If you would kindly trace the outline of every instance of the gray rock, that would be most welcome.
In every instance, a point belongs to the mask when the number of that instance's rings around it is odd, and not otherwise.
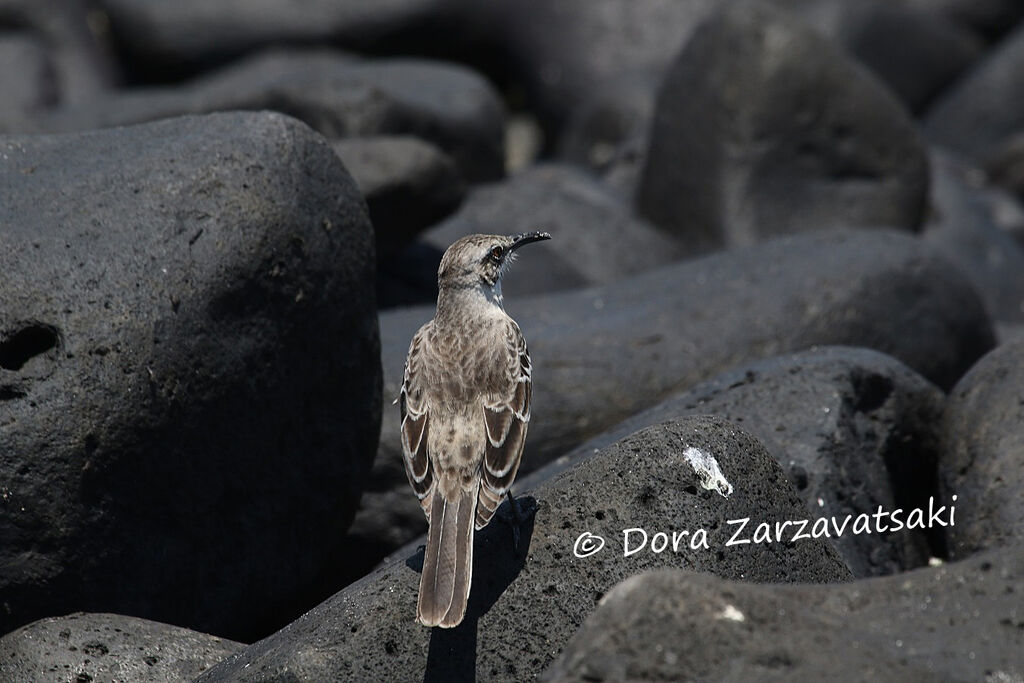
[[[1009,137],[1002,146],[985,161],[985,171],[993,183],[1006,189],[1019,197],[1024,199],[1024,130]]]
[[[943,418],[943,441],[940,453],[940,482],[947,496],[958,495],[957,525],[949,530],[951,556],[964,558],[979,550],[1020,543],[1024,536],[1024,501],[1020,494],[1024,484],[1024,466],[1020,457],[1024,450],[1024,432],[1020,429],[1024,421],[1024,338],[1015,338],[1001,345],[981,359],[950,393]]]
[[[1001,344],[1024,338],[1024,324],[997,324],[996,328],[998,341]]]
[[[975,160],[983,160],[995,153],[1006,139],[1024,127],[1024,81],[1018,77],[1024,68],[1024,26],[1020,26],[1007,36],[955,85],[949,89],[929,108],[923,121],[924,131],[931,141]]]
[[[31,50],[42,52],[47,71],[39,85],[45,93],[44,104],[62,103],[77,104],[100,96],[115,83],[118,71],[109,38],[104,32],[104,19],[101,13],[91,12],[87,4],[76,0],[0,0],[0,29],[14,31],[14,39],[28,39],[36,44]],[[31,62],[5,62],[0,59],[0,72],[10,70],[15,77],[27,78],[30,74],[39,56],[30,56]],[[29,69],[27,73],[17,74],[18,67]],[[4,102],[1,106],[6,108],[11,102]],[[13,129],[5,126],[0,131]]]
[[[745,1],[728,3],[696,31],[670,69],[659,92],[646,162],[635,201],[640,214],[678,236],[695,252],[749,243],[774,235],[856,225],[882,225],[913,230],[922,221],[928,183],[926,154],[915,128],[899,102],[862,67],[794,17],[766,4]]]
[[[0,138],[0,303],[0,605],[0,632],[67,610],[118,611],[241,639],[264,633],[300,611],[321,590],[316,582],[345,562],[334,552],[354,513],[378,441],[381,392],[372,231],[356,186],[326,142],[301,122],[276,113],[235,113],[169,120],[141,126],[68,135]]]
[[[836,344],[870,347],[893,356],[946,390],[994,343],[994,334],[982,304],[965,278],[944,259],[909,236],[885,231],[832,233],[791,237],[668,267],[612,285],[527,299],[506,298],[506,308],[520,324],[529,343],[534,366],[534,408],[520,476],[551,461],[594,436],[668,396],[739,364],[812,346]],[[382,312],[381,327],[385,406],[379,451],[364,502],[348,539],[364,548],[384,538],[416,538],[424,524],[401,464],[398,408],[390,404],[398,394],[409,342],[419,326],[433,316],[433,306]]]
[[[458,207],[466,193],[465,183],[451,159],[435,146],[411,136],[381,136],[343,139],[333,141],[332,146],[354,178],[367,203],[376,238],[378,260],[383,261],[408,245],[417,234],[442,219]]]
[[[583,99],[573,109],[560,137],[558,153],[560,158],[588,169],[601,177],[605,185],[617,191],[624,200],[631,203],[647,151],[649,130],[654,111],[657,87],[660,81],[652,72],[642,72],[607,83]]]
[[[733,529],[726,521],[748,517],[772,522],[797,518],[807,514],[780,467],[756,440],[735,426],[715,418],[690,418],[650,428],[615,444],[534,492],[536,513],[523,527],[519,551],[514,550],[508,526],[496,520],[476,536],[473,583],[466,620],[454,630],[426,629],[414,622],[419,555],[389,565],[347,588],[279,632],[255,644],[204,674],[198,681],[375,680],[528,680],[548,665],[608,589],[629,575],[654,567],[685,567],[745,581],[790,582],[843,581],[850,574],[829,544],[821,540],[789,544],[749,544],[725,547]],[[654,552],[648,547],[625,557],[623,529],[642,528],[649,534],[689,531],[676,548]],[[714,461],[733,492],[726,498],[694,467],[691,447]],[[579,536],[588,531],[608,539],[602,551],[588,557],[576,556]],[[639,532],[632,532],[630,550],[639,545]]]
[[[907,5],[921,8],[928,11],[940,12],[949,18],[974,31],[987,39],[994,39],[1004,34],[1024,17],[1024,6],[1017,0],[901,0]]]
[[[52,105],[57,97],[52,63],[43,43],[29,33],[0,33],[0,92],[5,93],[0,103],[0,131],[20,128],[24,124],[23,120],[36,111]]]
[[[244,648],[243,644],[169,625],[116,614],[77,613],[61,617],[47,618],[25,626],[0,638],[0,659],[6,683],[36,683],[42,681],[129,681],[141,683],[187,683],[215,664]]]
[[[713,414],[736,424],[756,437],[780,464],[808,509],[817,517],[874,514],[879,506],[886,510],[926,507],[929,496],[937,496],[935,457],[944,393],[902,364],[872,350],[844,347],[823,348],[762,360],[724,372],[630,418],[519,481],[516,489],[525,493],[607,445],[648,426],[684,416]],[[846,535],[832,541],[856,577],[894,573],[926,564],[930,554],[926,534],[907,530],[889,534]],[[945,552],[944,536],[931,534],[936,553]]]
[[[612,283],[631,275],[662,266],[680,258],[684,251],[670,236],[631,215],[629,207],[605,189],[597,180],[569,165],[546,164],[533,167],[502,182],[476,188],[457,213],[425,234],[424,240],[441,252],[462,236],[475,233],[511,234],[540,229],[550,232],[554,238],[543,249],[533,251],[514,266],[503,287],[506,296],[536,294],[586,285]]]
[[[96,0],[110,21],[111,30],[136,67],[148,71],[177,74],[184,69],[193,69],[272,45],[293,44],[334,44],[361,51],[386,48],[417,25],[432,18],[437,11],[449,4],[448,0],[381,0],[371,3],[352,3],[329,0],[305,0],[300,3],[282,3],[271,0]]]
[[[58,109],[37,121],[39,131],[67,131],[122,125],[181,115],[226,110],[275,110],[296,117],[330,138],[378,135],[416,135],[436,145],[450,155],[465,178],[476,181],[499,178],[503,175],[503,107],[496,93],[483,77],[458,65],[414,59],[365,60],[327,49],[268,50],[182,84],[119,91],[81,105]]]
[[[982,41],[969,29],[933,9],[893,0],[860,0],[856,2],[841,0],[772,0],[777,4],[792,11],[843,48],[879,78],[914,112],[921,112],[936,94],[949,84],[982,55]]]
[[[1024,669],[1024,625],[1018,597],[1024,589],[1024,551],[1018,547],[970,560],[884,578],[823,586],[789,586],[745,584],[678,570],[653,572],[630,578],[610,591],[542,679],[546,681],[668,680],[790,681],[797,680],[890,681],[1017,681]]]
[[[1001,226],[999,212],[1011,198],[997,198],[978,181],[983,174],[946,153],[934,150],[931,157],[932,185],[931,212],[921,238],[936,248],[968,277],[984,301],[991,316],[998,321],[1024,322],[1024,248],[1011,234]]]
[[[541,0],[496,0],[488,3],[467,3],[470,15],[483,14],[476,22],[490,27],[494,37],[509,53],[513,71],[525,84],[534,110],[538,112],[549,134],[556,139],[562,125],[578,103],[607,84],[636,73],[662,73],[695,28],[718,3],[713,0],[562,0],[552,3]]]

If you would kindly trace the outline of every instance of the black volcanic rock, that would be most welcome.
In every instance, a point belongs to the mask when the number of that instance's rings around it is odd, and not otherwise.
[[[1024,6],[1017,0],[901,0],[906,4],[934,12],[938,12],[989,40],[996,39],[1014,27],[1024,16]]]
[[[509,53],[510,70],[524,82],[534,110],[538,112],[547,131],[555,136],[575,106],[583,99],[613,81],[640,73],[661,73],[698,25],[717,4],[714,0],[560,0],[556,3],[539,0],[497,0],[487,3],[467,3],[470,16],[483,15],[474,22],[489,27],[494,39]]]
[[[466,185],[450,157],[435,146],[413,136],[379,136],[340,139],[333,142],[332,146],[356,182],[367,203],[376,238],[378,261],[385,260],[409,244],[417,234],[445,217],[458,207],[465,195]]]
[[[0,79],[6,87],[12,80],[31,83],[42,91],[44,99],[30,103],[22,112],[28,119],[44,107],[59,104],[76,104],[101,96],[113,85],[118,71],[108,38],[99,26],[103,18],[91,13],[85,3],[72,0],[3,0],[0,5]],[[4,87],[0,110],[10,108],[19,95]],[[0,132],[14,129],[13,121],[0,119]],[[40,63],[46,68],[41,74],[37,69]]]
[[[980,550],[1021,543],[1024,538],[1024,498],[1020,495],[1024,487],[1024,431],[1020,428],[1024,422],[1024,338],[1017,338],[1001,345],[982,358],[949,394],[943,419],[943,441],[940,453],[940,480],[947,498],[957,494],[959,500],[957,525],[949,530],[951,555],[962,559]]]
[[[828,586],[790,586],[745,584],[678,570],[651,572],[631,578],[611,590],[542,679],[551,682],[622,680],[637,681],[686,680],[784,681],[804,680],[883,681],[1011,681],[1024,669],[1024,619],[1021,615],[1019,595],[1024,591],[1024,551],[1019,546],[966,561],[893,576]]]
[[[52,105],[56,95],[56,85],[54,81],[53,65],[42,41],[26,33],[0,33],[0,92],[5,93],[0,103],[0,131],[16,129],[25,125],[23,119],[31,116],[33,112]]]
[[[551,233],[553,240],[523,255],[512,268],[503,288],[507,296],[537,294],[587,285],[612,283],[682,258],[683,249],[671,236],[632,215],[629,206],[610,193],[594,178],[568,164],[544,164],[535,166],[503,181],[474,189],[458,212],[426,233],[423,239],[441,253],[460,237],[475,233],[511,234],[540,229]]]
[[[684,240],[693,253],[749,243],[774,235],[862,225],[915,229],[922,221],[928,184],[926,151],[902,105],[860,65],[796,18],[769,5],[745,0],[727,3],[695,32],[667,73],[659,91],[646,160],[635,203],[640,214]]]
[[[772,0],[776,4],[787,8],[842,47],[881,80],[914,112],[921,112],[935,95],[948,85],[982,55],[982,41],[970,30],[933,8],[886,0],[859,0],[853,3],[842,0]]]
[[[756,437],[778,461],[812,516],[841,518],[875,513],[880,505],[884,510],[926,508],[929,495],[938,498],[935,457],[944,393],[899,362],[867,348],[823,347],[784,356],[769,358],[728,370],[628,419],[517,482],[517,490],[526,492],[609,444],[645,427],[685,416],[711,414],[733,422]],[[946,541],[941,533],[931,533],[934,549],[929,548],[927,534],[907,529],[891,534],[847,534],[832,541],[856,577],[890,574],[926,564],[930,553],[944,553]]]
[[[297,120],[274,113],[236,113],[176,119],[139,126],[69,135],[0,137],[0,409],[0,631],[68,610],[117,611],[244,639],[302,610],[323,571],[329,574],[345,561],[334,554],[355,510],[378,439],[381,392],[372,231],[357,187],[325,140]]]
[[[1024,246],[1001,224],[1002,214],[1015,211],[1019,214],[1024,214],[1020,206],[1011,197],[1002,196],[978,182],[982,173],[945,152],[934,150],[931,156],[932,184],[931,213],[921,237],[923,241],[932,245],[961,270],[968,278],[984,301],[993,319],[1004,322],[1024,322]]]
[[[367,60],[328,49],[292,49],[261,52],[181,84],[118,91],[77,106],[57,108],[48,115],[39,117],[33,130],[60,132],[138,123],[173,116],[228,110],[274,110],[296,117],[330,138],[379,135],[413,135],[431,142],[450,155],[465,178],[474,181],[496,179],[504,174],[503,107],[496,93],[483,77],[459,65],[420,59]]]
[[[449,4],[449,0],[391,0],[369,3],[337,2],[333,0],[305,0],[301,3],[255,2],[244,0],[96,0],[110,23],[110,28],[136,70],[149,73],[177,75],[272,45],[333,44],[360,51],[391,45]]]
[[[1002,187],[1013,193],[1018,197],[1024,199],[1024,125],[1022,130],[1006,139],[1003,145],[985,160],[985,170],[992,183]]]
[[[523,528],[519,551],[515,551],[508,525],[496,520],[476,535],[473,582],[466,620],[454,630],[426,629],[415,622],[419,554],[388,565],[343,590],[283,630],[255,644],[202,675],[197,682],[230,681],[345,680],[527,680],[548,665],[610,587],[634,573],[656,567],[685,567],[746,581],[815,583],[847,580],[850,573],[831,546],[821,539],[795,543],[725,545],[736,527],[727,521],[747,517],[771,523],[803,517],[807,513],[781,468],[757,441],[728,421],[704,417],[666,423],[627,437],[534,491],[535,514]],[[575,552],[585,531],[604,537],[606,544],[597,554],[581,557]],[[643,529],[649,537],[647,546],[626,556],[624,529]],[[678,545],[651,551],[654,534],[677,532]],[[639,531],[629,534],[629,550],[640,547]]]
[[[975,160],[984,160],[998,151],[1001,145],[1011,136],[1024,128],[1024,80],[1019,77],[1024,69],[1024,24],[1009,34],[957,83],[946,91],[928,110],[923,121],[924,131],[931,141]]]
[[[42,681],[130,681],[134,683],[183,683],[191,680],[215,664],[244,648],[243,644],[169,625],[115,614],[77,613],[61,617],[47,618],[25,626],[0,638],[0,659],[5,683],[36,683]]]

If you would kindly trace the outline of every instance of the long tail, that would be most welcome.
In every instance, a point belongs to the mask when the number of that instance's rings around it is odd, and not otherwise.
[[[476,514],[477,490],[462,491],[455,501],[446,501],[440,490],[435,488],[432,495],[429,530],[419,590],[418,607],[418,618],[425,626],[456,627],[464,618],[472,579],[474,524]]]

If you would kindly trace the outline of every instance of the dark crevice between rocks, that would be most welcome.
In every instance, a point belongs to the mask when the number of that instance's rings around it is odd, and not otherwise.
[[[20,371],[28,361],[57,347],[59,340],[59,333],[56,327],[40,323],[32,323],[12,333],[5,335],[0,344],[0,368],[11,371]]]
[[[949,519],[948,506],[951,502],[940,497],[937,452],[938,445],[928,435],[910,434],[895,430],[884,445],[884,459],[891,484],[896,507],[907,511],[920,508],[928,515],[929,499],[934,499],[935,510],[947,505],[947,511],[941,518]],[[940,526],[923,530],[930,554],[934,557],[949,559],[946,529]]]

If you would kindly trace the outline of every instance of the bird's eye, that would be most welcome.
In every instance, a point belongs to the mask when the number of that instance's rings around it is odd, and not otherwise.
[[[501,260],[504,254],[504,250],[501,246],[496,246],[490,251],[489,258],[494,261],[497,262]]]

